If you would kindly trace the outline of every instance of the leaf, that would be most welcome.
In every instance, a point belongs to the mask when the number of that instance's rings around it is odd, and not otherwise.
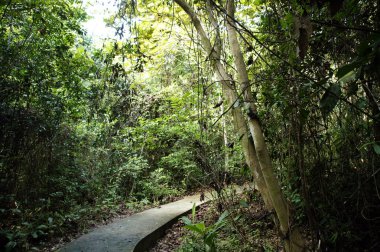
[[[355,62],[348,64],[339,68],[336,74],[336,77],[339,79],[343,78],[345,76],[356,69],[356,68],[360,67],[360,63],[356,61]]]
[[[192,209],[192,221],[195,222],[196,212],[196,205],[194,202]]]
[[[229,212],[228,211],[224,211],[221,216],[220,216],[218,220],[214,225],[214,226],[218,227],[219,225],[224,224],[223,222],[225,218],[229,215]]]
[[[188,217],[184,216],[180,218],[184,223],[186,225],[192,225],[192,222]]]
[[[198,223],[194,225],[196,227],[203,232],[206,230],[206,226],[205,226],[204,222],[200,222],[202,223]]]
[[[196,232],[202,235],[203,235],[206,228],[204,223],[202,222],[200,223],[194,224],[183,226],[188,229]]]
[[[240,107],[240,103],[239,100],[236,100],[234,104],[233,105],[234,108],[236,108]]]
[[[362,109],[366,108],[367,104],[367,100],[362,97],[360,97],[356,103],[357,106]]]
[[[20,210],[16,208],[17,209],[11,209],[12,213],[17,214],[23,213],[20,211],[22,210]]]
[[[40,230],[39,229],[36,233],[39,235],[45,235],[46,233],[44,231]]]
[[[17,246],[17,242],[13,241],[9,241],[5,246],[5,248],[8,250],[6,251],[11,250]]]
[[[345,75],[341,77],[338,81],[342,83],[345,83],[350,82],[355,80],[357,75],[357,71],[355,70],[353,70],[349,72]]]
[[[336,84],[332,84],[326,91],[322,97],[322,98],[320,102],[320,107],[322,111],[323,116],[325,116],[326,117],[334,108],[337,104],[338,103],[341,92],[341,90],[340,86]]]
[[[45,229],[49,228],[45,225],[40,225],[36,228],[42,230],[40,229]]]
[[[375,143],[373,145],[374,150],[377,155],[380,155],[380,145],[379,145]]]
[[[240,200],[239,202],[240,206],[245,207],[243,208],[248,208],[249,207],[248,203],[244,200]]]
[[[216,237],[216,233],[214,231],[213,233],[209,233],[205,238],[204,240],[206,245],[211,246],[209,247],[214,247],[214,238]]]

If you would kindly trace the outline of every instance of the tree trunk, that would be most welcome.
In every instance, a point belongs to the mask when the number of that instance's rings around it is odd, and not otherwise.
[[[227,132],[226,121],[225,117],[224,116],[221,120],[221,123],[223,135],[224,147],[225,151],[224,156],[225,160],[224,170],[227,171],[229,164],[229,152],[227,148],[229,147],[228,136]],[[223,115],[225,111],[224,106],[224,104],[221,104],[220,111],[221,114]]]
[[[235,130],[241,138],[241,144],[246,162],[252,173],[256,184],[255,184],[261,195],[268,211],[273,211],[273,205],[266,186],[260,166],[256,153],[255,147],[251,137],[250,138],[245,119],[239,107],[232,107],[232,114],[234,122],[234,126]],[[232,90],[228,90],[225,92],[228,99],[230,105],[236,102],[237,98],[236,92]]]
[[[249,80],[247,70],[237,37],[236,26],[234,19],[235,6],[234,5],[234,0],[227,0],[227,29],[229,42],[231,50],[233,56],[241,91],[243,95],[243,99],[248,118],[248,123],[251,134],[253,137],[254,145],[256,149],[257,156],[266,185],[280,224],[280,229],[285,240],[287,251],[304,251],[304,241],[297,227],[291,227],[291,221],[289,207],[284,197],[274,171],[272,164],[258,117],[255,102],[252,95],[249,84]]]
[[[211,59],[218,80],[222,85],[224,94],[230,105],[234,104],[238,99],[236,92],[232,84],[234,81],[227,73],[225,68],[220,61],[220,41],[216,41],[215,47],[212,46],[210,40],[206,34],[200,21],[194,11],[185,0],[174,0],[189,16],[200,37],[203,48],[206,54]],[[266,206],[269,211],[273,210],[273,205],[269,196],[257,157],[254,144],[250,140],[247,128],[246,122],[240,108],[236,107],[232,107],[232,113],[235,130],[241,138],[241,143],[246,162],[252,172],[258,189],[262,196]],[[216,39],[220,39],[218,33]],[[214,21],[212,25],[217,25]],[[212,16],[212,12],[208,14]]]

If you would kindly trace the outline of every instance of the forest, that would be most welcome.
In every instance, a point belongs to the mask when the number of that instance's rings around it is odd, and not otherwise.
[[[91,17],[86,7],[100,0],[0,0],[0,251],[52,251],[53,244],[66,242],[93,226],[105,222],[122,213],[139,211],[173,201],[187,194],[212,189],[222,195],[223,188],[231,185],[251,184],[253,189],[236,200],[222,196],[208,207],[211,211],[204,216],[226,217],[225,222],[213,231],[211,240],[189,230],[181,239],[182,244],[176,251],[380,251],[380,0],[106,0],[116,8],[103,20],[115,35],[96,43],[83,26]],[[251,213],[254,206],[265,213],[258,217]],[[231,213],[227,218],[223,213],[226,209]]]

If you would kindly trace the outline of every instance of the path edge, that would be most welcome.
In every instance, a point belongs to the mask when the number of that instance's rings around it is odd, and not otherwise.
[[[177,222],[179,218],[190,213],[192,210],[192,208],[180,214],[166,223],[147,235],[139,241],[136,245],[133,250],[133,252],[145,252],[152,248],[159,239],[165,236],[165,231],[169,229]],[[196,205],[196,209],[199,209],[200,206],[210,201],[206,200],[197,204]]]

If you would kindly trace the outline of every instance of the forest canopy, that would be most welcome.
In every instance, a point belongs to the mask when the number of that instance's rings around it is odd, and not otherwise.
[[[78,233],[127,209],[135,211],[173,200],[177,197],[199,189],[211,188],[219,192],[229,183],[254,183],[264,207],[270,214],[286,251],[329,251],[377,251],[380,247],[380,84],[380,1],[344,0],[239,0],[112,0],[113,11],[104,20],[115,35],[97,42],[84,27],[84,23],[92,18],[85,7],[89,4],[103,8],[97,1],[65,0],[2,0],[0,7],[0,251],[26,251],[43,249],[71,233]],[[245,244],[245,251],[256,251],[252,244]]]

